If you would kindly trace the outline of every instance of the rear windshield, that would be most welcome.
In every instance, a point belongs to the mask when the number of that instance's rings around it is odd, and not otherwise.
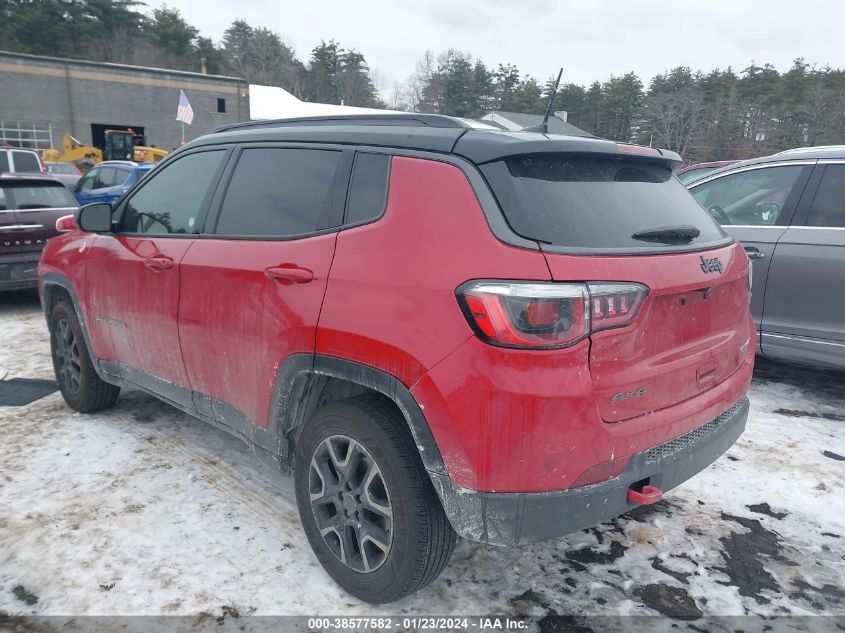
[[[13,156],[14,166],[16,172],[41,172],[41,166],[37,157],[34,153],[17,151],[13,151]]]
[[[524,237],[557,247],[574,250],[649,251],[668,249],[677,250],[700,248],[729,239],[718,225],[694,199],[668,168],[630,158],[589,157],[558,154],[516,156],[481,166],[482,171],[493,189],[513,230]]]
[[[14,185],[10,183],[0,186],[0,199],[4,199],[4,204],[7,208],[24,210],[29,209],[76,207],[76,202],[73,197],[61,183],[27,184]]]
[[[78,175],[78,171],[74,165],[68,164],[57,163],[47,164],[48,171],[51,173],[63,174],[72,175]]]

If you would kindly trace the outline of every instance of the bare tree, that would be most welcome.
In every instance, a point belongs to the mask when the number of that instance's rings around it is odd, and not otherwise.
[[[434,52],[428,49],[416,64],[415,71],[408,81],[406,91],[410,109],[415,112],[419,112],[426,99],[426,92],[432,81],[437,69],[437,63]]]
[[[647,101],[647,106],[655,136],[655,143],[677,152],[685,157],[689,145],[706,120],[707,109],[700,92],[686,86],[675,92],[664,92],[649,94]]]

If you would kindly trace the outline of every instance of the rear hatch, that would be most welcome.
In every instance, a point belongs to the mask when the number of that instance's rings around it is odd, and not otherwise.
[[[50,178],[16,179],[0,182],[6,203],[15,209],[16,225],[3,233],[16,241],[21,253],[40,253],[48,239],[56,234],[56,220],[63,216],[75,213],[77,209],[76,201],[64,185],[57,180]]]
[[[6,195],[4,186],[0,182],[0,266],[7,260],[14,257],[17,262],[16,256],[20,254],[21,250],[18,241],[14,239],[14,235],[17,231],[18,227],[18,222],[17,215],[14,209],[11,197]],[[0,281],[5,281],[3,274],[11,274],[0,267]]]
[[[732,241],[671,174],[671,163],[656,156],[592,154],[534,154],[513,156],[482,166],[513,230],[540,243],[554,281],[596,282],[590,288],[611,288],[607,294],[591,294],[590,372],[602,418],[607,422],[618,422],[654,412],[695,396],[721,383],[740,366],[749,337],[747,259],[740,247]],[[630,282],[641,285],[640,297],[628,287],[618,294],[605,282]]]

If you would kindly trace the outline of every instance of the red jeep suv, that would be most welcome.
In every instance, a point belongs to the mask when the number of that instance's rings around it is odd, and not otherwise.
[[[432,582],[446,566],[457,536],[506,546],[551,539],[609,519],[658,497],[710,464],[736,440],[745,427],[755,344],[749,309],[749,263],[741,246],[724,233],[671,174],[680,158],[674,153],[602,140],[522,132],[478,130],[449,117],[411,114],[316,118],[232,125],[197,139],[172,154],[116,204],[83,207],[74,230],[48,242],[38,271],[57,378],[67,404],[77,411],[96,411],[114,403],[122,386],[144,390],[188,413],[236,435],[276,466],[293,472],[301,522],[315,554],[328,573],[349,593],[374,604],[396,600]]]

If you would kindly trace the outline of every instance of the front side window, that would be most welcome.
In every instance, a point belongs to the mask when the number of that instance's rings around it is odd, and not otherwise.
[[[8,153],[4,151],[0,150],[0,172],[9,172],[9,166]]]
[[[340,151],[308,149],[272,148],[255,148],[243,150],[227,190],[215,232],[220,235],[262,237],[285,237],[309,234],[326,227],[333,182],[342,155]]]
[[[811,207],[807,224],[811,226],[824,227],[845,227],[845,165],[839,164],[832,164],[826,166],[820,183]]]
[[[104,167],[99,170],[97,180],[95,184],[95,188],[98,189],[110,187],[116,185],[116,169],[111,167]]]
[[[127,170],[115,167],[110,167],[101,169],[97,188],[104,188],[116,186],[122,184],[126,179],[129,173]]]
[[[98,179],[99,169],[91,169],[78,181],[76,188],[76,192],[88,191],[93,190]]]
[[[148,234],[195,234],[200,230],[199,218],[206,197],[216,177],[224,155],[225,150],[214,150],[186,155],[157,171],[125,204],[121,222],[121,232]]]
[[[719,222],[724,225],[752,225],[775,226],[784,225],[785,220],[781,216],[782,209],[801,173],[803,166],[798,165],[759,168],[726,175],[690,188],[693,196]]]

